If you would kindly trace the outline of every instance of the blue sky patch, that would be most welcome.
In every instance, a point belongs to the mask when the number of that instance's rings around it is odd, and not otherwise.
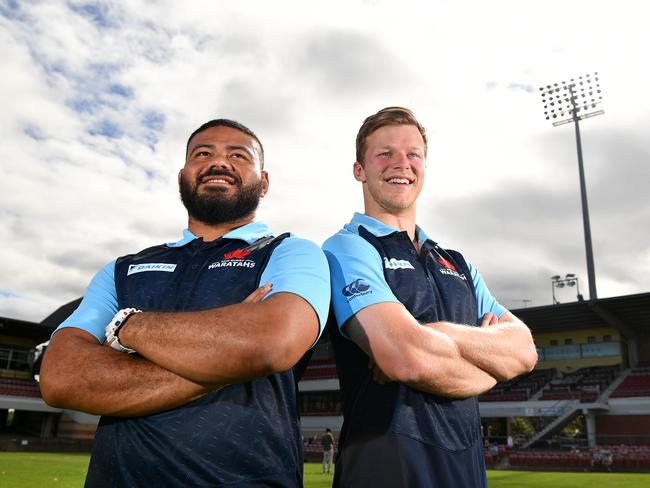
[[[114,123],[108,120],[104,119],[99,122],[97,126],[89,131],[89,134],[94,135],[101,135],[106,137],[115,139],[123,136],[123,131]]]
[[[81,16],[86,18],[98,27],[101,28],[106,28],[113,27],[117,24],[109,16],[109,9],[107,5],[99,2],[93,3],[89,2],[84,4],[75,4],[69,3],[68,5],[70,9]]]
[[[23,132],[31,138],[37,141],[44,139],[44,136],[40,128],[36,126],[30,124],[23,129]]]
[[[133,91],[130,87],[120,84],[116,83],[108,86],[108,92],[125,98],[133,98]]]

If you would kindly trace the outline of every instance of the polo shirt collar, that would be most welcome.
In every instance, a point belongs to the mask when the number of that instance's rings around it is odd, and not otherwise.
[[[261,222],[253,222],[237,228],[225,234],[221,239],[243,240],[249,244],[252,244],[261,238],[273,235],[267,225]],[[181,239],[175,242],[167,243],[167,246],[172,247],[181,247],[198,238],[192,232],[185,228]]]
[[[361,213],[355,212],[351,221],[343,227],[347,230],[358,234],[358,227],[362,225],[365,228],[371,233],[377,237],[383,237],[396,232],[401,232],[399,229],[389,226],[374,218]],[[429,239],[428,235],[418,226],[416,224],[416,235],[419,241],[423,242]]]

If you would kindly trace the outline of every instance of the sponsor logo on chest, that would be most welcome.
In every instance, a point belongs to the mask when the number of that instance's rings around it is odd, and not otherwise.
[[[247,256],[251,254],[251,251],[247,249],[237,249],[227,253],[225,253],[222,260],[211,263],[207,268],[210,269],[228,267],[233,267],[254,268],[256,264],[253,260],[247,258]]]
[[[440,273],[445,275],[452,276],[462,280],[466,281],[467,279],[465,275],[457,272],[455,267],[452,263],[445,259],[439,256],[438,261],[442,266],[439,270]]]
[[[144,272],[154,271],[165,272],[174,272],[177,266],[176,264],[164,263],[141,263],[143,264],[131,265],[130,264],[127,272],[127,276],[137,273]]]
[[[398,269],[415,269],[413,265],[407,260],[401,260],[394,258],[388,258],[384,257],[383,260],[385,269],[397,270]]]

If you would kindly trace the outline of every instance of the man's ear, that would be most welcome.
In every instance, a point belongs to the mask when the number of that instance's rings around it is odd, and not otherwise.
[[[261,195],[262,199],[268,192],[269,186],[269,179],[268,174],[266,171],[262,171],[260,176],[262,181],[262,190]]]
[[[180,187],[182,177],[183,169],[184,168],[181,168],[178,173],[178,178],[177,176],[179,187]]]
[[[359,162],[355,162],[353,165],[353,174],[356,180],[362,182],[362,183],[366,182],[366,180],[365,171],[363,167]]]

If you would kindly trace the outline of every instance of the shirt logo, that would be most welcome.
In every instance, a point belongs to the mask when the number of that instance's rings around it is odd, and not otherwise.
[[[249,249],[237,249],[232,251],[225,253],[223,259],[219,261],[211,263],[207,268],[210,269],[225,267],[235,267],[254,268],[256,263],[252,260],[245,258],[252,253]]]
[[[251,254],[251,251],[247,249],[237,249],[235,250],[224,254],[224,260],[239,259],[243,259],[250,254]]]
[[[348,302],[355,298],[372,293],[370,285],[364,282],[363,279],[356,279],[350,283],[345,286],[342,290],[342,294],[346,297]]]
[[[448,269],[450,269],[454,271],[456,271],[456,269],[454,265],[447,260],[440,256],[438,259],[438,262],[443,266]]]
[[[161,263],[145,263],[141,264],[135,265],[130,265],[127,272],[127,276],[137,273],[144,272],[153,271],[174,272],[176,268],[177,264]]]
[[[447,260],[439,256],[438,261],[443,267],[439,269],[440,273],[446,275],[455,277],[464,281],[468,280],[464,274],[458,273],[454,265]]]
[[[390,269],[394,270],[399,269],[415,269],[411,263],[407,260],[399,260],[395,258],[389,258],[383,257],[385,269]]]

